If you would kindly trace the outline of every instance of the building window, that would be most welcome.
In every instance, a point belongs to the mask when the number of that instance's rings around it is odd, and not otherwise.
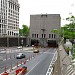
[[[1,24],[1,20],[0,18],[0,22]]]
[[[56,35],[54,33],[54,38],[56,38]]]
[[[53,39],[53,35],[52,33],[52,37]]]
[[[3,34],[3,30],[2,28],[2,32]]]
[[[44,34],[44,39],[46,36],[46,34]]]
[[[13,31],[12,34],[13,36]]]
[[[9,3],[9,9],[10,7],[10,1]]]
[[[36,35],[35,33],[35,37],[36,39]]]
[[[11,32],[10,30],[10,34],[11,36]]]
[[[11,5],[11,10],[12,8],[12,3]]]
[[[0,23],[0,27],[1,29],[1,25]]]
[[[43,35],[42,33],[42,37],[43,39]]]
[[[32,34],[32,38],[34,38],[34,34]]]
[[[2,2],[2,0],[1,0],[1,4]]]
[[[19,9],[18,7],[18,11],[19,13]]]
[[[51,34],[49,34],[49,38],[51,38]]]
[[[15,32],[14,35],[15,37]]]
[[[42,34],[42,38],[46,38],[46,34]]]
[[[38,35],[37,33],[37,37],[38,39]]]
[[[14,3],[13,5],[13,11],[14,9]]]
[[[9,36],[9,32],[8,30],[8,34]]]

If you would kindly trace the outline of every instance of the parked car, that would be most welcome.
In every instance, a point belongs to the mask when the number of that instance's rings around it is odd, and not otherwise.
[[[32,52],[37,53],[39,53],[39,51],[40,50],[36,49]]]
[[[25,54],[22,53],[18,53],[16,57],[16,59],[21,59],[26,57]]]
[[[5,54],[7,52],[5,51],[0,51],[0,54]]]
[[[22,49],[22,46],[18,46],[17,49]]]

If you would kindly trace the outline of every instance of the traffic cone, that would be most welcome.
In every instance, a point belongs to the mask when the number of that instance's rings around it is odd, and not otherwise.
[[[10,66],[10,73],[12,69],[12,63]]]
[[[26,64],[26,60],[25,59],[24,64]]]
[[[18,60],[17,62],[17,68],[18,66]]]
[[[21,66],[22,64],[22,59],[21,61]]]
[[[6,66],[4,66],[4,72],[6,72]]]

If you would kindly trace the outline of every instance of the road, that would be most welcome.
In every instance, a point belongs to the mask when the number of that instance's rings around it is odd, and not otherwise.
[[[39,56],[33,61],[32,65],[31,64],[30,65],[28,64],[28,70],[30,71],[26,75],[46,75],[46,72],[47,72],[50,63],[54,54],[48,52],[48,53],[44,53]],[[31,69],[30,69],[30,66],[31,66]],[[35,61],[36,61],[36,62]],[[32,66],[33,65],[33,66]]]
[[[35,56],[35,58],[34,58],[28,62],[27,61],[26,65],[28,69],[28,71],[27,75],[37,75],[35,74],[40,75],[42,75],[40,74],[45,75],[46,75],[47,70],[49,65],[51,61],[55,51],[57,50],[53,48],[48,49],[46,48],[41,48],[40,51],[39,55]],[[21,63],[21,60],[24,61],[25,59],[19,59],[19,60],[15,58],[14,59],[14,55],[15,53],[15,57],[18,52],[16,51],[17,52],[8,53],[7,56],[9,59],[2,61],[0,61],[0,73],[4,72],[4,66],[6,66],[6,69],[9,69],[11,64],[13,65],[11,66],[15,66],[18,60],[18,63]],[[26,58],[30,58],[28,57],[36,55],[35,52],[34,54],[32,50],[26,50],[28,51],[22,50],[24,51],[19,51],[22,52],[26,55]],[[6,55],[4,55],[4,60],[6,57]],[[10,56],[11,54],[11,58],[10,60]],[[13,58],[12,59],[12,57],[13,57]],[[9,66],[9,64],[10,64],[10,65]]]

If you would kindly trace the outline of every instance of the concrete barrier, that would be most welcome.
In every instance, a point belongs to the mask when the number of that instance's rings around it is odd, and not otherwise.
[[[64,49],[62,45],[60,45],[59,48],[60,61],[60,63],[61,71],[62,75],[75,75],[75,72],[72,65],[70,57],[68,56]]]

